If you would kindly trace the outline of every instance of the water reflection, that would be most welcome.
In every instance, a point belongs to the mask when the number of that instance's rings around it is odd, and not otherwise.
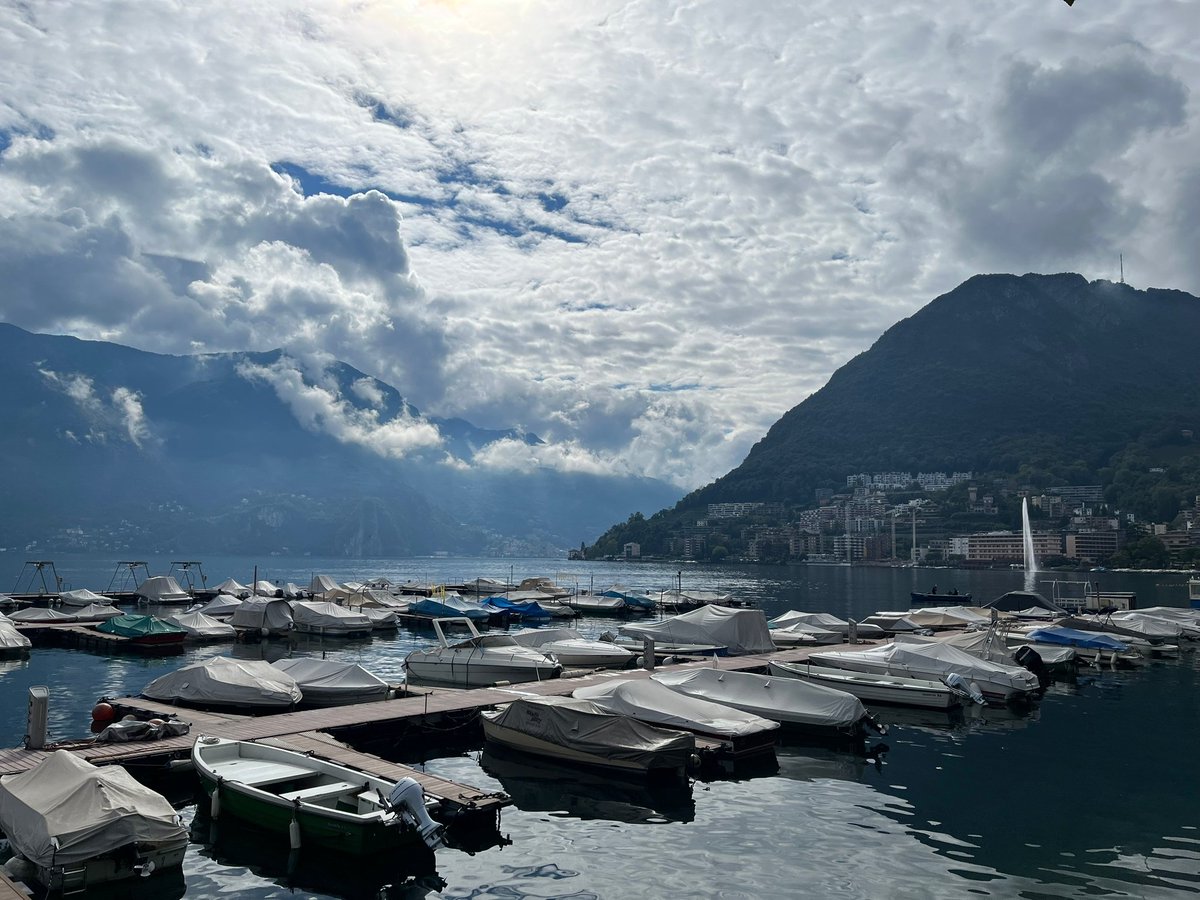
[[[627,778],[605,772],[592,771],[585,768],[558,764],[548,759],[531,757],[488,745],[479,760],[483,770],[497,780],[519,810],[547,812],[560,817],[604,820],[634,824],[661,824],[668,821],[691,822],[695,817],[695,804],[690,783],[673,779],[663,781]]]

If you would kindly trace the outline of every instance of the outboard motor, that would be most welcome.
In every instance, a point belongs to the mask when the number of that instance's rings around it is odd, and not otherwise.
[[[1014,658],[1017,663],[1031,672],[1037,677],[1041,690],[1046,690],[1053,680],[1047,667],[1038,653],[1031,646],[1023,645],[1014,650]]]
[[[961,696],[981,706],[985,704],[985,698],[978,686],[959,673],[948,673],[940,680]]]
[[[414,779],[407,777],[397,782],[389,792],[388,803],[392,810],[397,812],[404,820],[416,828],[420,836],[432,851],[442,845],[442,825],[432,820],[425,806],[423,789]]]

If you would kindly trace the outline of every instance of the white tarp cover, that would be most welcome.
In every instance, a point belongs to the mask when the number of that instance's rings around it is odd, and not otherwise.
[[[254,593],[259,596],[268,597],[277,597],[282,596],[282,589],[270,581],[260,580],[254,584]]]
[[[288,582],[283,585],[283,596],[288,599],[297,599],[303,596],[307,592],[294,583]]]
[[[101,621],[122,615],[121,611],[107,602],[90,604],[74,611],[76,619],[83,622]]]
[[[80,589],[78,590],[62,592],[59,596],[61,602],[65,605],[80,607],[95,604],[108,604],[111,602],[109,598],[87,589]]]
[[[297,682],[306,701],[335,700],[350,695],[364,699],[386,697],[389,687],[385,681],[357,664],[326,659],[304,658],[279,659],[271,664],[293,678]]]
[[[317,574],[311,580],[309,589],[311,593],[316,594],[334,590],[339,587],[337,582],[329,576],[325,575]]]
[[[775,649],[764,613],[760,610],[746,610],[715,606],[703,606],[696,610],[667,619],[659,623],[642,623],[623,625],[619,630],[622,634],[638,638],[650,638],[665,644],[705,644],[727,648],[730,655],[771,652]]]
[[[249,587],[238,582],[234,578],[229,578],[216,587],[219,594],[228,594],[240,598],[248,597],[252,592]]]
[[[684,695],[730,706],[775,721],[790,724],[821,728],[849,728],[868,714],[858,698],[846,692],[798,679],[773,677],[741,672],[728,672],[711,668],[699,668],[686,671],[664,672],[653,675],[652,679]]]
[[[229,622],[235,628],[266,630],[273,633],[285,632],[292,628],[293,616],[291,604],[284,599],[253,597],[244,601],[231,615]]]
[[[266,662],[257,660],[242,660],[220,656],[190,664],[153,680],[141,691],[145,697],[166,702],[185,702],[197,704],[234,705],[253,707],[289,707],[302,699],[302,693],[294,678]]]
[[[358,627],[365,628],[372,628],[372,622],[367,616],[327,601],[296,601],[292,603],[293,619],[297,626],[309,628],[334,628],[341,629]]]
[[[136,588],[136,595],[150,603],[168,603],[185,601],[190,599],[190,595],[186,593],[172,576],[154,576],[147,579]]]
[[[572,696],[591,701],[607,712],[629,716],[654,724],[722,737],[750,735],[777,729],[779,723],[723,705],[682,695],[650,679],[617,680],[577,689]]]
[[[213,618],[200,612],[191,612],[167,617],[167,620],[184,629],[190,637],[206,639],[225,638],[233,638],[236,634],[235,629],[226,622]]]
[[[365,607],[354,607],[355,611],[367,617],[371,622],[373,629],[379,629],[395,627],[399,624],[396,611],[377,607],[363,606]]]
[[[969,679],[1007,687],[1024,692],[1036,690],[1039,686],[1036,676],[1024,669],[980,659],[958,648],[942,642],[920,643],[895,642],[859,651],[821,651],[812,653],[809,658],[814,662],[878,674],[898,674],[929,678],[936,680],[947,674],[959,674]]]
[[[864,618],[862,624],[872,624],[887,632],[911,632],[921,628],[918,624],[907,618],[907,614],[899,611],[893,612],[883,611]]]
[[[818,613],[793,610],[788,611],[772,619],[768,623],[769,627],[773,629],[785,628],[798,624],[815,626],[825,629],[840,632],[843,636],[848,633],[849,624],[847,620],[841,619],[828,613]]]
[[[1161,641],[1169,637],[1177,637],[1179,632],[1166,630],[1174,623],[1162,622],[1162,633],[1150,633],[1155,630],[1152,625],[1156,620],[1143,617],[1143,623],[1152,623],[1150,628],[1140,627],[1136,621],[1125,621],[1112,616],[1076,615],[1061,618],[1056,624],[1061,627],[1065,627],[1085,631]]]
[[[1179,624],[1136,612],[1112,614],[1111,621],[1123,627],[1136,632],[1150,639],[1179,638],[1183,630]]]
[[[633,762],[642,767],[686,768],[695,749],[695,736],[690,733],[659,728],[629,716],[611,713],[591,701],[562,697],[538,697],[519,699],[497,710],[484,712],[484,716],[496,724],[556,745],[609,759]]]
[[[64,613],[54,609],[37,607],[28,607],[8,614],[8,618],[13,622],[36,623],[59,623],[63,624],[76,621],[76,617],[71,614]]]
[[[167,799],[145,787],[118,766],[97,767],[65,750],[57,750],[31,771],[0,778],[0,824],[14,849],[29,861],[39,866],[72,865],[134,842],[143,841],[159,842],[180,839],[188,834]]]
[[[906,614],[909,620],[924,628],[936,628],[963,627],[973,625],[990,625],[990,614],[983,612],[976,608],[955,606],[953,607],[937,607],[921,608],[909,610]]]
[[[581,633],[572,628],[565,627],[527,629],[510,632],[510,636],[518,643],[524,646],[536,648],[548,643],[569,640],[586,640]]]
[[[402,599],[386,591],[369,589],[354,597],[353,608],[372,607],[400,612],[406,611],[411,603],[412,598]]]
[[[1179,607],[1159,607],[1143,608],[1136,611],[1142,615],[1179,621],[1200,625],[1200,609],[1195,609]]]
[[[5,619],[0,622],[0,652],[9,652],[31,648],[31,640],[26,636],[20,633],[11,622]]]
[[[238,597],[227,593],[222,593],[194,611],[212,617],[232,615],[237,609],[241,607],[244,601]]]
[[[927,637],[916,635],[897,635],[894,640],[899,643],[925,644],[938,643],[956,647],[978,658],[1011,666],[1018,665],[1006,641],[998,632],[990,630],[957,633],[944,637]]]

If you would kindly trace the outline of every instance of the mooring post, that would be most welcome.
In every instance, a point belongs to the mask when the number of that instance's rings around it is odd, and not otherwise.
[[[27,733],[25,737],[25,744],[27,749],[40,750],[44,748],[46,741],[46,732],[48,709],[48,688],[44,686],[31,686],[29,690],[27,724]]]
[[[648,671],[653,671],[655,667],[655,640],[646,636],[643,640],[643,668]]]

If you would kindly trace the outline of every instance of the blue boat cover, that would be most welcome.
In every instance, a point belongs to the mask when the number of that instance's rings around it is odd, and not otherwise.
[[[473,601],[467,601],[460,597],[447,596],[443,598],[430,597],[424,598],[412,604],[409,608],[410,612],[421,615],[427,615],[439,618],[450,617],[467,617],[475,621],[483,621],[489,618],[492,613],[480,604]]]
[[[546,610],[535,601],[513,601],[501,596],[489,597],[482,601],[482,606],[491,607],[500,611],[512,611],[520,614],[523,619],[548,619],[552,617],[550,612]]]
[[[1127,644],[1109,635],[1096,632],[1089,632],[1057,626],[1037,629],[1028,633],[1028,639],[1037,642],[1076,647],[1086,649],[1094,649],[1124,651],[1130,649]]]

